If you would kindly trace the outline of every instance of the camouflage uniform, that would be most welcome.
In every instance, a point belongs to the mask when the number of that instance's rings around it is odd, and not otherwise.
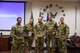
[[[21,34],[23,30],[22,26],[21,25],[17,25],[16,23],[16,25],[12,27],[11,32],[12,42],[12,46],[11,50],[12,48],[12,53],[23,53],[23,48],[24,44],[22,43],[24,43],[24,39]]]
[[[54,48],[55,44],[54,46],[55,42],[55,38],[57,29],[57,23],[56,22],[52,20],[53,21],[49,21],[45,24],[47,32],[47,45],[48,53],[50,53],[51,49],[50,51],[50,41],[53,41],[51,42],[52,44],[52,53],[54,53],[55,46]]]
[[[38,53],[38,48],[40,50],[39,53],[42,53],[43,51],[44,38],[43,36],[44,34],[43,35],[44,31],[43,33],[44,29],[44,24],[42,23],[38,23],[35,25],[36,33],[36,38],[37,36],[36,43],[36,53]]]
[[[67,40],[69,33],[69,27],[65,24],[59,24],[58,31],[59,29],[58,41],[58,47],[60,52],[63,53],[67,53]]]
[[[26,24],[24,27],[24,35],[25,33],[24,37],[25,45],[25,51],[27,48],[28,52],[29,53],[30,53],[30,49],[31,49],[33,41],[33,29],[34,29],[33,25],[29,24]]]

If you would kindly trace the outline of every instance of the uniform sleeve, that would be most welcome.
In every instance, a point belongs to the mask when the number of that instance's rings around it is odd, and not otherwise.
[[[37,29],[37,23],[34,27],[34,29]]]
[[[11,35],[12,38],[18,38],[15,33],[15,28],[16,27],[12,26],[10,35]]]
[[[47,24],[46,22],[44,26],[47,31]]]
[[[23,31],[25,31],[25,26],[23,26]]]
[[[55,29],[58,30],[58,26],[56,22],[55,25]]]
[[[66,33],[67,39],[70,33],[69,28],[66,24]]]
[[[36,31],[37,27],[37,23],[34,27],[34,37],[36,37],[36,33],[38,33]]]
[[[59,32],[58,28],[58,24],[56,22],[54,27],[55,27],[56,34],[55,37],[58,38]]]
[[[27,25],[26,25],[24,26],[23,27],[23,31],[25,31],[26,33],[27,29]]]

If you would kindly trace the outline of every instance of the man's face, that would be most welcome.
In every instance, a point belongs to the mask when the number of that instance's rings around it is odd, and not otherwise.
[[[18,24],[21,24],[22,20],[22,19],[19,18],[17,21]]]
[[[29,22],[31,24],[33,24],[33,19],[30,19]]]
[[[64,22],[64,18],[61,17],[60,20],[61,24],[62,23]]]
[[[42,22],[42,17],[39,17],[38,20],[38,22]]]
[[[52,19],[51,15],[49,18],[49,21],[53,20]]]

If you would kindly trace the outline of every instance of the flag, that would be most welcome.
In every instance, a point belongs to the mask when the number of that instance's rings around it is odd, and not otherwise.
[[[31,10],[31,17],[33,20],[33,12]]]
[[[39,17],[41,17],[41,12],[39,12]]]
[[[46,21],[50,20],[49,19],[49,13],[47,13],[47,17]]]
[[[33,19],[33,24],[31,25],[35,25],[34,24],[33,12],[31,10],[31,18],[29,19]]]

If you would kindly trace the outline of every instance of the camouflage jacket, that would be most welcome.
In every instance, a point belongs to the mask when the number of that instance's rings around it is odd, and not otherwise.
[[[58,27],[56,22],[52,20],[53,21],[48,21],[45,25],[47,33],[47,35],[52,36],[53,34],[54,36],[57,31],[57,27]]]
[[[20,43],[23,38],[21,34],[22,34],[23,31],[23,27],[21,25],[18,25],[16,24],[15,26],[12,26],[12,28],[11,28],[11,33],[10,33],[13,40],[13,44],[15,41],[17,43],[19,42]],[[19,42],[20,41],[20,42]]]
[[[68,38],[68,36],[70,32],[69,31],[69,27],[65,24],[60,24],[58,27],[58,32],[59,30],[58,34],[59,34],[58,38],[64,39]]]
[[[34,28],[36,29],[36,36],[39,37],[43,37],[44,33],[43,30],[44,32],[44,28],[45,28],[43,23],[37,23]]]
[[[28,37],[33,35],[34,26],[31,25],[31,24],[27,24],[25,25],[23,30],[25,35],[23,36]]]

